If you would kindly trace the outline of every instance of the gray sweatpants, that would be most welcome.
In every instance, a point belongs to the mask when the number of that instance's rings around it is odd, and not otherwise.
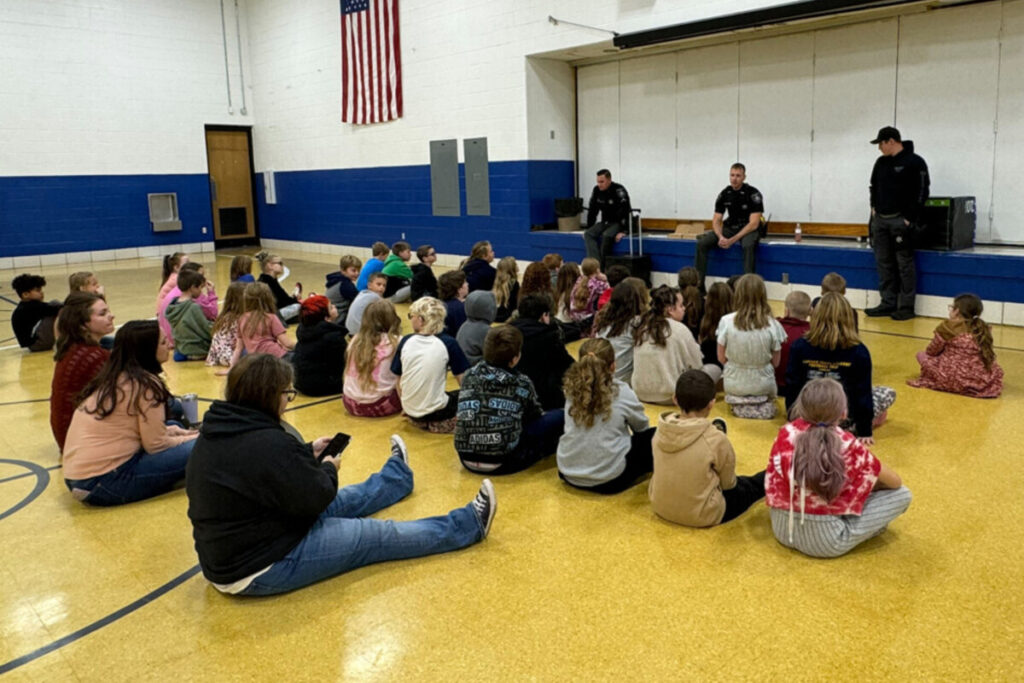
[[[806,515],[801,524],[799,508],[794,511],[793,543],[789,543],[788,526],[790,511],[771,507],[770,514],[774,535],[780,543],[813,557],[829,558],[844,555],[859,544],[883,532],[889,523],[908,509],[912,498],[911,493],[905,486],[897,489],[874,491],[867,500],[860,516]]]

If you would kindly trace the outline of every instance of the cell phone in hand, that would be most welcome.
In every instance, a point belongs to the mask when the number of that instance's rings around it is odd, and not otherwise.
[[[319,461],[323,461],[327,457],[333,457],[343,452],[351,440],[351,436],[342,432],[338,432],[323,450],[318,459]]]

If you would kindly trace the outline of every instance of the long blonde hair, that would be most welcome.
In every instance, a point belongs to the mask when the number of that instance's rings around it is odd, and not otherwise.
[[[496,275],[493,288],[493,292],[497,307],[507,307],[509,303],[513,287],[518,279],[518,268],[516,260],[513,256],[507,256],[500,259],[496,268]]]
[[[581,266],[582,275],[577,280],[572,293],[572,302],[577,310],[583,310],[587,305],[589,301],[590,295],[589,281],[600,272],[600,263],[596,258],[588,257],[583,259]]]
[[[241,332],[244,336],[250,339],[270,333],[271,325],[268,321],[268,316],[276,316],[276,308],[270,288],[263,282],[246,283],[244,293],[244,312],[249,315],[244,328]]]
[[[764,280],[757,274],[746,274],[740,278],[736,285],[734,302],[735,306],[735,325],[737,329],[746,331],[757,330],[767,327],[772,319],[772,312],[768,300]]]
[[[361,327],[351,341],[347,351],[347,364],[355,367],[360,386],[364,390],[370,390],[374,384],[373,373],[377,365],[376,348],[385,338],[392,346],[392,355],[397,346],[401,332],[401,321],[395,311],[393,304],[387,300],[376,300],[366,308],[361,323]]]
[[[245,291],[248,283],[236,281],[230,284],[226,291],[222,309],[212,328],[212,333],[215,334],[223,330],[229,330],[234,327],[245,312]]]
[[[611,404],[617,392],[612,369],[615,359],[614,349],[608,340],[601,338],[588,339],[580,346],[580,360],[568,368],[563,379],[563,389],[565,397],[570,401],[569,415],[576,423],[588,428],[592,427],[598,417],[609,419],[611,415]]]
[[[843,295],[833,292],[829,292],[823,295],[811,315],[810,327],[806,335],[807,341],[813,346],[830,350],[851,348],[860,344],[856,326],[855,314],[852,307]]]
[[[267,273],[267,266],[275,261],[280,259],[280,257],[265,250],[263,250],[256,254],[254,258],[260,263],[262,273]]]

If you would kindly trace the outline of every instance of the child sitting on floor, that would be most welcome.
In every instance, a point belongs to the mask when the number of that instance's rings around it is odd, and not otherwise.
[[[563,323],[568,323],[572,321],[570,311],[572,304],[572,293],[576,282],[581,274],[579,265],[574,262],[568,262],[560,266],[554,288],[555,319]]]
[[[712,366],[716,367],[718,379],[716,383],[720,382],[723,366],[718,357],[717,330],[721,320],[726,314],[733,312],[733,293],[730,287],[724,282],[716,282],[709,287],[704,302],[704,308],[697,340],[700,347],[705,368]]]
[[[235,354],[236,359],[241,356],[242,348],[249,354],[267,353],[290,362],[293,355],[294,343],[287,335],[286,329],[276,313],[276,307],[269,287],[261,281],[245,285],[244,304],[245,312],[239,322],[239,337]]]
[[[237,360],[233,355],[238,344],[240,319],[244,312],[244,296],[247,283],[239,279],[231,283],[226,292],[222,310],[212,328],[212,338],[206,360],[206,366],[232,366]]]
[[[482,360],[484,343],[492,324],[495,320],[496,310],[495,298],[491,291],[479,290],[470,293],[466,298],[464,308],[466,316],[466,321],[459,329],[455,337],[470,366],[475,365]]]
[[[788,364],[790,346],[797,339],[803,336],[810,328],[809,318],[811,307],[811,299],[804,291],[794,290],[787,295],[785,300],[784,316],[777,319],[788,337],[782,344],[779,363],[775,370],[776,384],[780,392],[785,385],[785,375]]]
[[[193,360],[204,360],[209,352],[212,339],[212,323],[207,318],[196,299],[202,294],[206,279],[197,269],[182,269],[179,273],[176,286],[181,290],[181,294],[170,302],[165,311],[165,316],[172,329],[175,348],[174,360],[178,362]]]
[[[949,317],[935,328],[933,340],[924,351],[918,352],[916,358],[922,368],[920,378],[906,382],[911,386],[927,388],[981,398],[995,398],[1001,394],[1003,382],[1003,370],[996,361],[991,330],[981,317],[983,306],[981,300],[973,294],[960,294],[949,307]]]
[[[469,293],[469,286],[464,272],[460,270],[453,270],[442,274],[438,279],[439,298],[446,310],[444,322],[444,330],[451,337],[456,337],[460,328],[467,320],[465,308],[465,302]]]
[[[455,448],[464,467],[473,472],[498,475],[519,472],[554,452],[563,430],[563,412],[562,408],[544,412],[530,378],[514,369],[520,358],[523,336],[517,328],[506,325],[490,329],[484,343],[482,360],[466,372],[461,386],[454,440]]]
[[[648,293],[643,281],[638,278],[628,277],[615,287],[608,305],[595,316],[593,328],[594,336],[608,339],[614,349],[616,365],[615,376],[631,386],[632,381],[634,357],[634,335],[648,306]]]
[[[358,279],[362,261],[357,257],[347,253],[339,258],[339,268],[337,272],[327,274],[325,280],[325,295],[338,311],[338,325],[345,325],[350,305],[359,293],[355,283]]]
[[[416,427],[435,433],[450,433],[454,432],[458,401],[458,390],[446,391],[447,371],[449,367],[459,386],[469,365],[456,340],[444,332],[445,308],[441,302],[431,297],[424,297],[410,305],[409,318],[414,332],[401,340],[391,365],[391,371],[400,378],[399,387],[404,412]]]
[[[616,264],[608,267],[607,278],[608,288],[603,291],[598,299],[597,306],[599,312],[609,302],[614,287],[630,276],[629,268],[620,264]]]
[[[854,311],[845,297],[836,293],[826,293],[812,313],[809,330],[806,335],[794,341],[790,348],[790,359],[787,366],[785,392],[787,409],[793,405],[802,387],[812,379],[826,377],[838,380],[846,392],[850,423],[857,435],[869,445],[873,442],[873,431],[887,419],[887,410],[896,400],[896,392],[890,387],[872,385],[872,363],[870,351],[860,340],[854,324]]]
[[[362,318],[366,309],[375,302],[381,300],[386,289],[387,276],[380,272],[369,274],[367,281],[367,288],[359,292],[349,307],[345,325],[349,333],[353,335],[361,328]]]
[[[520,285],[518,277],[518,264],[513,256],[505,256],[499,260],[497,267],[493,293],[497,308],[495,322],[503,323],[507,321],[517,309],[520,290]]]
[[[572,320],[577,322],[594,315],[597,311],[597,302],[603,292],[609,288],[607,278],[600,270],[600,263],[597,258],[586,257],[581,264],[581,274],[574,286],[572,292],[571,304],[569,313]]]
[[[634,368],[631,385],[641,401],[660,404],[671,404],[677,379],[687,369],[702,369],[703,364],[700,349],[687,327],[681,322],[685,314],[681,293],[678,289],[662,285],[654,289],[651,294],[650,308],[644,315],[634,333]]]
[[[339,394],[342,389],[346,347],[346,328],[337,324],[338,311],[324,295],[311,295],[304,299],[300,313],[300,323],[296,332],[297,339],[292,360],[294,368],[294,387],[306,396],[323,396]]]
[[[367,308],[362,318],[362,327],[355,333],[348,348],[343,390],[343,404],[350,414],[361,417],[379,417],[401,412],[402,404],[396,386],[399,379],[390,369],[401,335],[401,322],[391,302],[386,300],[376,300]]]
[[[735,471],[735,453],[725,433],[725,423],[722,419],[708,420],[715,398],[715,383],[704,371],[688,370],[680,375],[675,385],[673,401],[680,411],[662,413],[652,443],[654,471],[649,488],[649,495],[654,512],[666,520],[691,527],[708,527],[727,522],[741,514],[764,495],[764,470],[752,476],[736,476]]]
[[[630,488],[652,470],[651,440],[655,431],[649,424],[642,404],[628,385],[615,377],[615,353],[608,339],[588,339],[580,346],[580,359],[565,372],[564,391],[566,398],[564,418],[564,433],[559,441],[557,452],[558,475],[571,486],[605,494],[615,494]]]
[[[821,378],[812,380],[803,386],[791,412],[793,421],[781,428],[772,449],[766,473],[765,490],[774,535],[781,544],[813,557],[835,557],[845,554],[862,542],[881,534],[890,522],[907,510],[912,496],[898,475],[880,462],[860,440],[838,426],[847,412],[846,396],[842,385],[833,379]]]
[[[701,281],[698,270],[692,266],[687,266],[680,269],[677,274],[677,285],[683,296],[683,302],[686,308],[686,312],[682,322],[689,328],[694,338],[698,339],[703,313],[703,297],[701,293]]]
[[[55,320],[63,304],[57,301],[45,302],[43,289],[46,285],[45,277],[39,275],[21,274],[13,279],[11,285],[20,299],[11,316],[11,324],[19,345],[32,352],[47,351],[53,348],[55,340]]]
[[[782,342],[787,338],[783,327],[773,318],[763,279],[755,274],[746,274],[739,279],[735,288],[735,300],[736,312],[723,316],[717,331],[719,361],[723,363],[723,384],[726,395],[725,399],[737,417],[756,419],[773,419],[777,412],[776,397],[778,393],[773,369],[779,365]]]
[[[99,282],[96,276],[92,272],[83,271],[74,273],[69,276],[69,292],[88,292],[104,296],[105,294],[104,288]]]

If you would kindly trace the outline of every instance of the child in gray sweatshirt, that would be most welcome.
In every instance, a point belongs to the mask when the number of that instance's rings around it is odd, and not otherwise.
[[[496,315],[496,301],[491,291],[477,290],[469,294],[465,302],[466,322],[462,324],[457,333],[456,340],[472,367],[483,358],[483,350],[484,342]]]
[[[557,461],[560,477],[574,487],[607,494],[619,493],[634,485],[652,471],[652,438],[656,429],[651,428],[643,406],[630,387],[615,376],[615,352],[609,340],[596,338],[587,340],[580,348],[580,359],[565,373],[563,385],[566,398],[563,434],[557,448]]]

